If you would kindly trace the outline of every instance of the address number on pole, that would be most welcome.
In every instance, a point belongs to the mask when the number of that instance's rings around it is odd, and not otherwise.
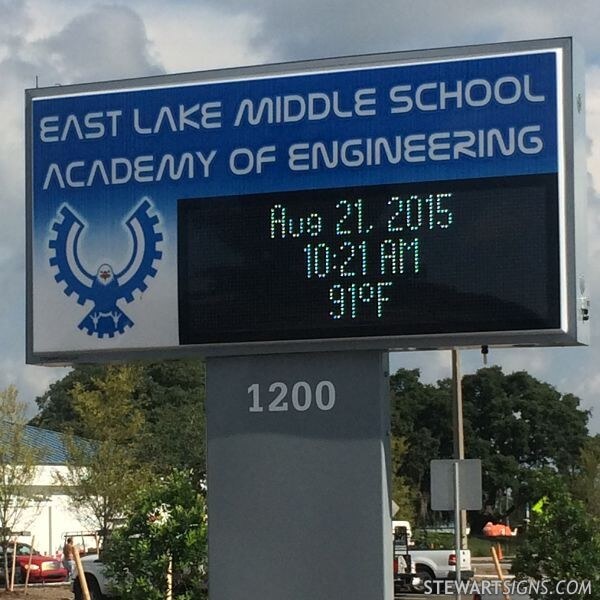
[[[268,387],[255,383],[247,387],[250,400],[249,412],[253,413],[268,412],[285,412],[289,411],[304,412],[313,409],[324,411],[329,411],[334,407],[336,400],[336,393],[335,386],[330,380],[321,380],[313,386],[305,381],[298,381],[290,385],[283,382],[273,382]]]

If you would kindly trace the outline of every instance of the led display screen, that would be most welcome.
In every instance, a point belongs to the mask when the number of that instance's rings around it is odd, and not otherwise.
[[[382,185],[179,200],[178,206],[178,273],[180,340],[182,344],[290,340],[553,329],[560,326],[557,178],[556,174],[394,185]]]

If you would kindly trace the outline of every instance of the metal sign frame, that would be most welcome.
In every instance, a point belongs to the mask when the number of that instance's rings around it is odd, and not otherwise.
[[[27,252],[26,297],[27,331],[26,354],[28,363],[54,364],[102,361],[150,357],[180,357],[186,355],[216,356],[356,349],[417,350],[486,345],[509,346],[557,346],[586,344],[589,336],[587,317],[588,300],[585,284],[585,191],[584,82],[583,61],[571,38],[550,39],[337,58],[115,81],[26,90],[26,168]],[[33,250],[34,188],[33,181],[34,139],[33,110],[35,102],[44,99],[140,90],[263,79],[321,73],[330,73],[426,63],[556,51],[559,67],[557,86],[560,101],[557,109],[558,133],[560,256],[560,325],[558,329],[367,337],[236,343],[214,343],[188,346],[174,345],[151,347],[114,346],[107,349],[37,349],[34,333],[33,295],[35,284],[33,270]]]
[[[430,463],[430,477],[431,497],[430,501],[431,509],[435,511],[468,510],[482,510],[482,472],[480,459],[433,459]],[[454,485],[455,465],[458,465],[458,470],[460,481],[459,505],[456,507],[456,490]]]

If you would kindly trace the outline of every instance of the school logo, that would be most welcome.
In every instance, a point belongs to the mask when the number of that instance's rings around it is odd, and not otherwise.
[[[123,227],[128,230],[132,239],[131,256],[121,262],[127,263],[117,272],[113,264],[106,262],[92,266],[95,270],[89,271],[80,258],[79,246],[81,235],[86,228],[86,224],[67,203],[61,207],[51,228],[57,236],[49,241],[51,252],[50,265],[58,270],[54,278],[58,283],[65,282],[64,292],[67,296],[76,295],[78,304],[82,305],[91,300],[93,307],[79,324],[79,329],[84,330],[90,335],[113,338],[117,334],[123,334],[126,328],[133,327],[134,323],[117,304],[123,300],[128,303],[132,302],[136,291],[146,291],[148,278],[154,278],[157,273],[156,264],[162,257],[162,252],[157,249],[158,243],[164,238],[158,230],[159,216],[150,214],[152,206],[145,197],[140,203],[124,220]],[[106,254],[110,255],[110,248],[106,248]]]

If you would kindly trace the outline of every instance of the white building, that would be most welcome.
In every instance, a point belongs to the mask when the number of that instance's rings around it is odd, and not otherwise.
[[[70,507],[69,497],[59,483],[56,475],[69,473],[67,466],[68,456],[66,438],[63,434],[26,425],[22,442],[34,450],[39,458],[35,477],[30,487],[33,493],[44,498],[40,503],[32,502],[22,515],[14,531],[28,531],[32,536],[21,536],[18,541],[32,543],[37,551],[53,556],[62,551],[65,533],[88,532],[90,527],[79,520]],[[74,536],[74,542],[78,545],[87,547],[95,543],[91,537]]]

